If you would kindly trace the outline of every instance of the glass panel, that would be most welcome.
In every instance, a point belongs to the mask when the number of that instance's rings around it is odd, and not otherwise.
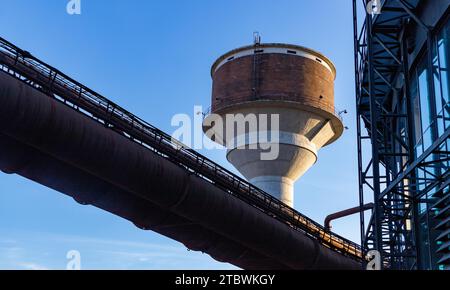
[[[420,156],[423,152],[422,139],[422,130],[420,114],[420,100],[418,94],[418,88],[416,71],[414,70],[411,74],[411,83],[410,88],[414,114],[414,131],[416,147],[416,156]]]
[[[445,107],[443,111],[444,111],[445,128],[447,129],[450,128],[450,103],[448,103]]]
[[[422,149],[422,125],[420,122],[420,102],[418,94],[417,85],[417,77],[415,69],[411,74],[410,79],[411,77],[411,101],[413,106],[414,114],[414,135],[416,147],[416,155],[420,157],[421,152],[417,152]]]
[[[423,141],[424,151],[426,151],[433,143],[432,129],[433,128],[429,127],[428,128],[423,134]]]
[[[439,38],[437,45],[433,46],[433,77],[435,89],[436,97],[435,97],[437,117],[436,121],[437,125],[438,134],[439,136],[443,134],[445,130],[444,123],[444,117],[443,104],[444,102],[442,96],[442,88],[440,72],[441,72],[440,65],[440,61],[438,56]]]
[[[446,144],[442,146],[442,151],[445,152],[449,152],[450,150],[450,140],[446,140],[448,141],[444,143]],[[446,165],[447,169],[450,167],[450,160],[444,163]],[[449,187],[450,189],[450,186]]]
[[[450,74],[449,70],[450,60],[450,22],[449,21],[445,27],[442,30],[438,37],[437,43],[439,55],[439,68],[441,80],[441,84],[442,94],[441,94],[446,128],[450,128],[450,105]],[[439,113],[443,110],[438,110]]]
[[[429,95],[428,84],[428,79],[427,60],[428,59],[424,58],[419,66],[418,75],[419,92],[420,102],[421,121],[422,127],[422,132],[425,132],[430,126],[432,121],[431,118]]]

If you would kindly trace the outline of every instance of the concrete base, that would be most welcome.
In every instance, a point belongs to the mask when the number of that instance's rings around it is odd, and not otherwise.
[[[288,205],[292,207],[294,202],[294,183],[310,169],[318,160],[318,151],[323,147],[335,141],[343,133],[343,125],[340,119],[329,112],[299,104],[280,101],[255,101],[245,104],[241,104],[230,107],[226,110],[208,116],[205,120],[203,128],[208,137],[221,144],[225,144],[227,148],[227,160],[248,180],[253,184]],[[262,119],[257,126],[250,126],[251,120],[257,120],[262,116],[266,116],[266,120]],[[269,123],[269,116],[279,116],[279,122],[273,122],[272,117]],[[264,158],[268,152],[277,154],[270,154],[270,159]],[[226,130],[234,127],[242,130]],[[232,117],[231,121],[226,118]]]
[[[287,205],[293,208],[294,202],[294,181],[288,178],[279,176],[260,176],[250,180],[250,183],[270,194]]]

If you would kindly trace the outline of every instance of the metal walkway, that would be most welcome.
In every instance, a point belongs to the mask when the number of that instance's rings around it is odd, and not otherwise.
[[[153,151],[171,162],[198,176],[270,216],[318,241],[325,246],[335,251],[358,261],[362,261],[362,253],[359,245],[340,236],[324,229],[324,227],[284,204],[267,193],[255,187],[243,179],[198,153],[173,139],[167,134],[156,128],[97,93],[74,80],[56,69],[37,59],[28,52],[17,47],[0,37],[0,69],[38,90],[102,124],[106,127]]]

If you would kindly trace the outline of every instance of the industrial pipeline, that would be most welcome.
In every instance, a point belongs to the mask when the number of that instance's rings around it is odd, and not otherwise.
[[[190,249],[206,253],[218,261],[230,263],[245,269],[361,269],[363,255],[360,246],[327,230],[320,225],[198,153],[175,141],[168,135],[100,95],[5,40],[0,39],[0,169],[5,172],[20,175],[73,197],[80,203],[93,205],[129,220],[142,229],[153,230],[183,243]]]

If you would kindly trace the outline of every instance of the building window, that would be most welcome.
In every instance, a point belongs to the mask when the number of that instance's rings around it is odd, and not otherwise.
[[[428,60],[425,56],[419,65],[417,74],[418,80],[418,85],[420,104],[420,116],[422,131],[422,142],[425,150],[431,146],[433,142],[432,125],[431,97],[429,90],[428,76],[427,61]]]
[[[437,52],[439,49],[439,41],[437,45],[433,47],[433,78],[435,89],[436,113],[437,111],[437,125],[438,135],[442,135],[445,130],[444,121],[444,117],[443,104],[446,104],[443,100],[442,92],[441,73],[441,67],[440,60],[439,56]]]
[[[437,87],[437,91],[439,90],[439,95],[437,92],[436,102],[438,117],[440,119],[439,134],[443,133],[445,129],[450,128],[450,57],[450,22],[449,20],[437,36],[437,55],[434,56],[437,65],[437,69],[435,71],[435,78],[439,80],[439,86]]]
[[[450,128],[450,20],[436,35],[433,48],[433,59],[432,72],[428,70],[428,51],[425,51],[417,65],[411,72],[411,94],[414,110],[416,150],[416,156],[420,156],[425,151],[432,145],[436,138],[442,135],[446,130]],[[432,73],[435,92],[434,95],[430,93],[429,74]]]
[[[420,101],[418,89],[418,86],[416,72],[415,70],[414,72],[411,76],[411,86],[410,84],[412,101],[414,116],[414,131],[416,143],[416,155],[419,156],[423,153],[422,136],[421,114],[420,113]]]

